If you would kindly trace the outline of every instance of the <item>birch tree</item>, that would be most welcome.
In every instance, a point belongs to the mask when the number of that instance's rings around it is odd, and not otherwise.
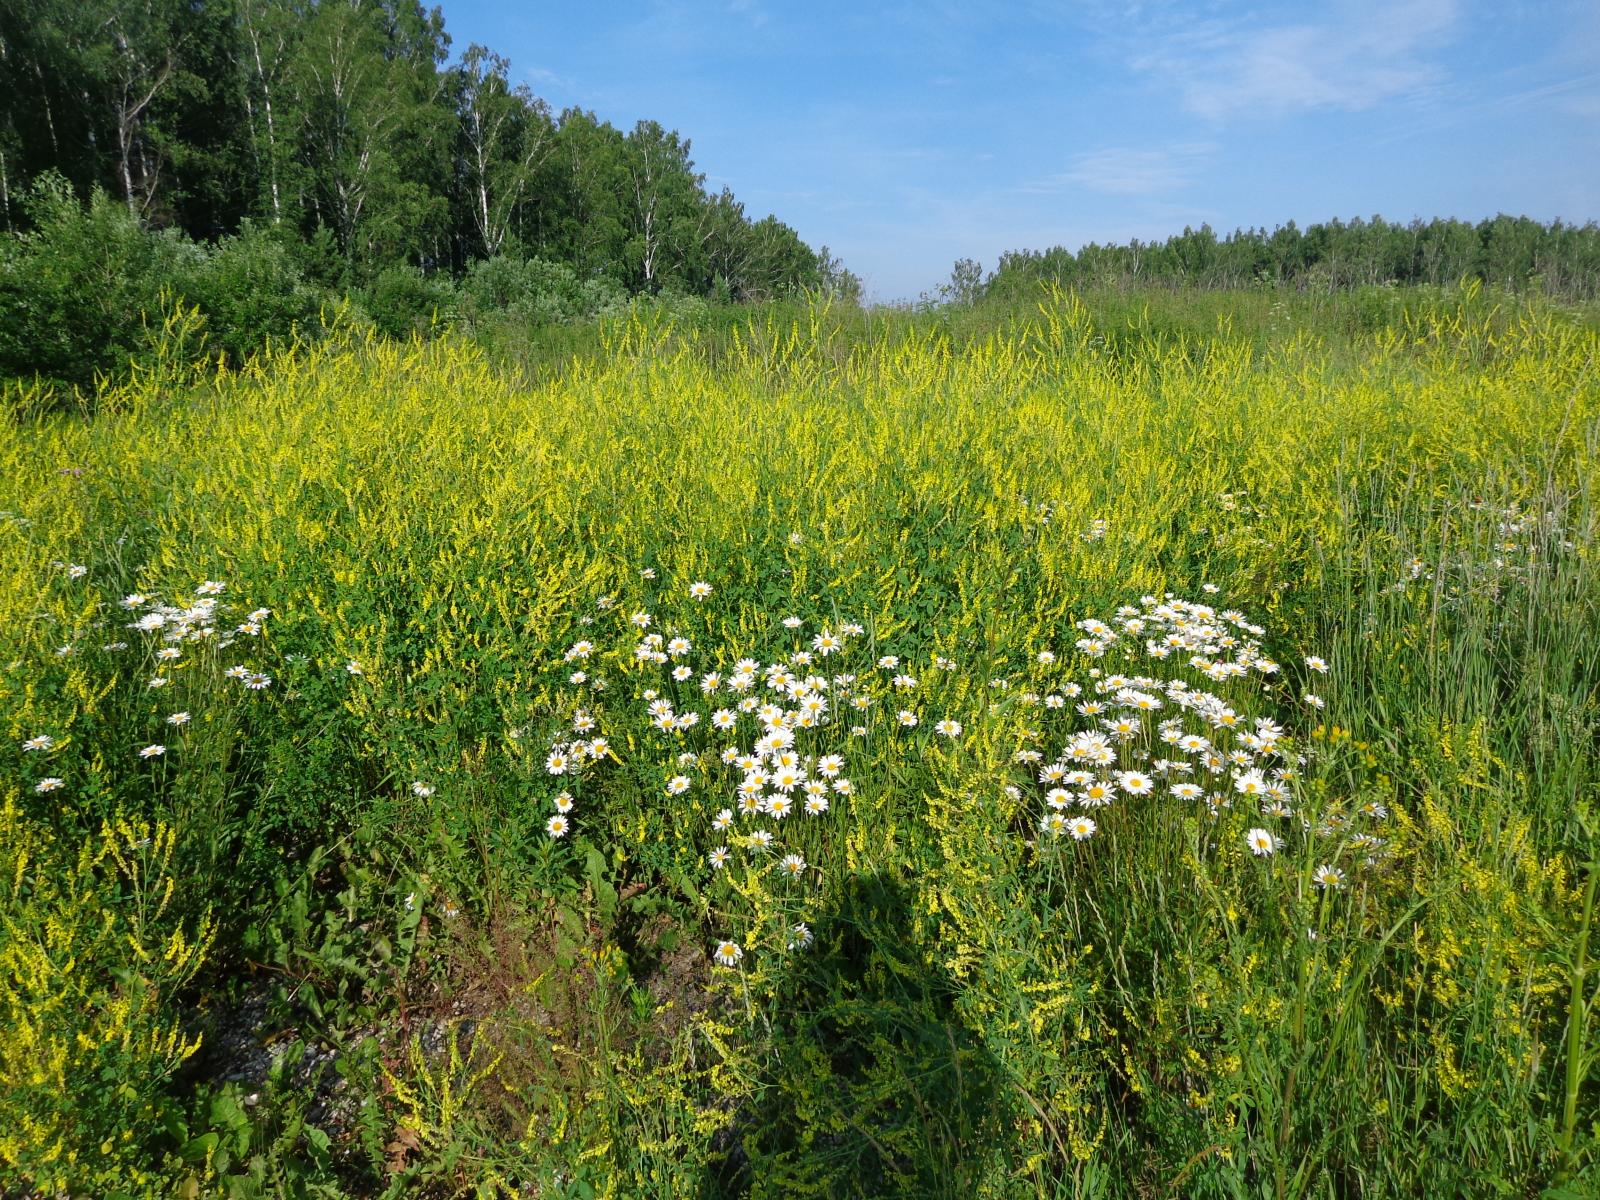
[[[474,232],[484,255],[492,258],[502,254],[521,206],[528,201],[538,171],[555,146],[555,128],[547,106],[524,85],[513,87],[508,83],[509,61],[478,44],[472,44],[453,73],[460,129],[462,174]]]

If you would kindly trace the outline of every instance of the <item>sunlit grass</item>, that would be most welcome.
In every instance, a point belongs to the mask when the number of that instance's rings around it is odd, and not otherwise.
[[[1335,348],[1307,331],[1119,333],[1071,296],[959,342],[925,320],[855,330],[827,311],[790,312],[704,337],[638,321],[607,328],[601,349],[534,383],[467,343],[329,340],[213,378],[168,371],[103,395],[92,419],[16,412],[0,432],[0,728],[10,835],[0,863],[0,1017],[62,1063],[53,1083],[0,1054],[0,1182],[160,1194],[185,1183],[251,1195],[313,1182],[360,1195],[404,1187],[578,1195],[1310,1196],[1586,1193],[1597,1177],[1593,920],[1600,667],[1592,462],[1600,452],[1597,334],[1555,311],[1462,296],[1407,305]],[[266,991],[275,1028],[336,1047],[360,1115],[328,1116],[280,1079],[259,1104],[146,1045],[201,999],[216,1009]],[[135,821],[171,830],[172,898],[153,910],[102,853]],[[114,1102],[40,1005],[105,1005],[71,1029],[135,1029],[111,1065],[140,1099]],[[801,781],[755,785],[766,810],[739,814],[740,785],[771,727],[745,696],[787,712]],[[1044,768],[1118,715],[1131,725],[1080,757],[1111,802]],[[148,909],[142,939],[105,940],[86,958],[50,922],[114,924]],[[1154,657],[1144,643],[1175,620],[1216,630]],[[1174,696],[1213,689],[1251,741]],[[1160,736],[1178,710],[1220,759]],[[155,937],[179,940],[183,969],[145,966]],[[216,929],[207,974],[190,984],[191,952]],[[54,1151],[17,1129],[76,1131]],[[773,793],[827,807],[775,815]],[[435,1025],[452,1031],[444,1049],[408,1040]]]

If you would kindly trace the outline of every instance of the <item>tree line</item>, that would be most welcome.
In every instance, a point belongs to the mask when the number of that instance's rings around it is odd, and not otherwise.
[[[1575,299],[1600,299],[1600,226],[1501,215],[1477,223],[1440,218],[1401,224],[1378,217],[1310,224],[1303,231],[1293,221],[1273,229],[1241,229],[1220,238],[1207,224],[1161,241],[1085,245],[1075,252],[1059,246],[1042,251],[1019,250],[1002,255],[995,271],[986,278],[972,260],[959,260],[941,293],[952,299],[1024,295],[1046,282],[1071,287],[1163,285],[1225,288],[1276,285],[1328,291],[1387,284],[1450,284],[1469,279]]]
[[[40,181],[60,176],[81,201],[105,191],[145,228],[173,230],[206,244],[255,228],[295,241],[295,257],[312,280],[343,288],[367,286],[388,268],[459,275],[473,262],[504,257],[563,264],[581,280],[602,280],[631,292],[760,298],[808,287],[854,285],[839,263],[771,215],[754,220],[728,188],[712,193],[690,156],[690,140],[650,119],[625,132],[577,107],[558,113],[514,78],[508,59],[476,44],[453,60],[442,14],[410,0],[6,0],[0,7],[0,226],[15,232],[36,228]]]

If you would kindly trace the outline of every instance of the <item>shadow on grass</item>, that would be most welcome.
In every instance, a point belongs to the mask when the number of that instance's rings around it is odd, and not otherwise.
[[[726,1160],[702,1182],[701,1197],[827,1196],[969,1197],[984,1173],[997,1168],[1007,1142],[997,1063],[956,1012],[954,984],[929,947],[915,944],[908,892],[894,877],[876,874],[851,878],[815,924],[815,944],[793,954],[776,1014],[761,1096],[735,1123]]]

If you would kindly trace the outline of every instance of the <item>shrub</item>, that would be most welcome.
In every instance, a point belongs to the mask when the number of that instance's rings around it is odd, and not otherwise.
[[[34,230],[0,244],[0,375],[36,375],[83,385],[125,364],[144,343],[141,315],[159,313],[161,285],[183,271],[198,268],[203,251],[177,236],[145,232],[127,209],[99,192],[83,207],[62,178],[52,175],[38,181],[26,203]]]
[[[379,273],[363,297],[367,311],[378,330],[388,336],[403,338],[426,331],[435,319],[447,317],[454,307],[454,287],[446,277],[427,275],[413,265],[390,266]]]
[[[562,323],[620,310],[626,304],[626,292],[619,284],[605,278],[581,278],[570,266],[537,258],[521,260],[506,256],[472,263],[460,285],[459,316],[470,327],[497,317],[535,325]]]
[[[241,234],[209,246],[192,242],[172,231],[147,231],[125,207],[100,192],[81,205],[63,179],[49,176],[36,185],[27,203],[33,227],[30,233],[0,239],[0,376],[37,376],[77,385],[91,385],[97,376],[114,375],[159,353],[162,321],[177,308],[195,309],[207,334],[183,350],[195,358],[221,352],[236,365],[271,340],[283,340],[316,316],[322,295],[305,281],[289,246],[271,232],[247,224]]]
[[[272,340],[289,340],[297,328],[315,320],[322,295],[305,281],[288,245],[271,232],[247,222],[238,237],[224,238],[193,261],[190,270],[177,283],[177,290],[204,313],[211,336],[210,349],[223,351],[231,362],[237,364]]]

